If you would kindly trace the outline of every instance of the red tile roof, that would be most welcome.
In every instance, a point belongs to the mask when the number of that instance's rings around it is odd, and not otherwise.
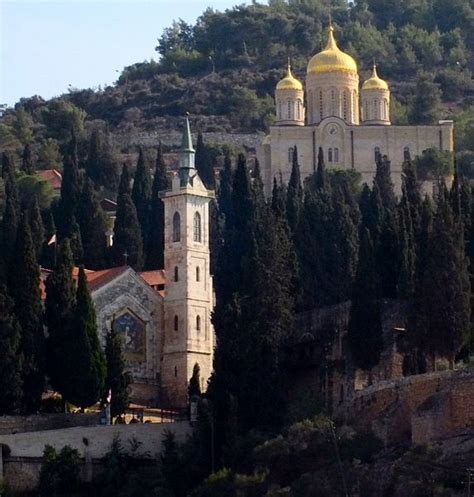
[[[152,270],[150,271],[145,271],[138,273],[151,287],[154,287],[160,285],[165,285],[165,274],[164,270]]]
[[[54,190],[55,189],[59,189],[61,188],[62,180],[62,176],[60,172],[55,169],[50,169],[48,170],[43,170],[37,171],[37,175],[39,176],[43,179],[50,183]]]

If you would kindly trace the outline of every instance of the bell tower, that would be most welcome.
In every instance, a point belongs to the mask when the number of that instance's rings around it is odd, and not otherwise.
[[[179,172],[173,177],[171,190],[160,193],[164,206],[165,232],[164,262],[166,278],[164,302],[164,344],[161,371],[161,379],[163,399],[170,407],[185,407],[188,401],[187,388],[196,362],[200,365],[201,390],[205,390],[212,370],[214,342],[214,333],[211,321],[211,314],[213,307],[213,288],[210,270],[209,231],[209,201],[214,198],[214,192],[207,189],[200,178],[195,167],[195,151],[193,147],[189,121],[186,117],[179,158]]]

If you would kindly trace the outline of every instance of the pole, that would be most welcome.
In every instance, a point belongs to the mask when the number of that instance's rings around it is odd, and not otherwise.
[[[334,423],[331,419],[330,424],[334,442],[336,456],[341,476],[343,487],[344,495],[345,497],[349,497],[348,491],[347,488],[347,483],[345,477],[344,471],[342,465],[342,460],[341,462],[339,451]]]

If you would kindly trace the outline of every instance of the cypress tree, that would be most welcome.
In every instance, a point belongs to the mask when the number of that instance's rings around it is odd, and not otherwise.
[[[149,168],[146,162],[144,153],[142,148],[140,148],[136,171],[134,177],[133,186],[131,196],[136,208],[138,220],[141,228],[142,238],[146,247],[146,239],[148,232],[149,213],[151,194],[151,180]]]
[[[30,144],[26,144],[23,151],[22,158],[22,162],[21,169],[25,174],[30,175],[34,174],[35,170],[33,162],[32,154]]]
[[[27,215],[25,213],[21,219],[10,271],[10,292],[14,300],[16,313],[21,329],[21,349],[24,359],[22,374],[24,394],[24,409],[28,412],[34,412],[39,408],[44,385],[45,365],[45,338],[43,330],[43,312],[41,300],[40,281],[40,270],[37,262],[35,249],[32,239]]]
[[[221,173],[218,191],[218,205],[220,213],[223,215],[224,219],[228,224],[232,215],[232,163],[230,155],[226,154],[224,160],[224,164],[223,169]]]
[[[399,217],[399,248],[400,266],[398,271],[397,294],[399,298],[410,299],[413,295],[414,289],[415,267],[415,251],[412,228],[413,227],[407,225],[411,219],[406,216],[402,210]]]
[[[68,359],[68,363],[64,374],[67,379],[64,385],[63,395],[67,401],[82,408],[88,407],[96,403],[101,397],[104,391],[106,371],[106,365],[105,358],[100,346],[97,329],[95,309],[89,291],[84,269],[81,265],[79,270],[74,317],[67,340],[68,347],[64,352]]]
[[[7,176],[16,174],[15,173],[15,166],[14,159],[11,153],[7,151],[5,151],[2,155],[2,177],[5,181],[7,177]]]
[[[5,205],[1,227],[0,237],[2,261],[2,271],[5,275],[12,257],[17,235],[20,213],[17,187],[16,180],[13,174],[7,169],[5,178]]]
[[[327,182],[326,171],[325,166],[324,155],[322,147],[319,147],[318,151],[318,155],[317,166],[314,184],[317,189],[321,190],[325,190],[328,186]]]
[[[410,212],[411,223],[413,228],[413,233],[416,239],[418,236],[420,228],[422,204],[422,200],[419,183],[417,179],[416,170],[412,162],[406,160],[403,166],[402,183],[402,203],[406,204]],[[404,221],[408,221],[406,217]]]
[[[104,136],[102,132],[98,130],[94,130],[91,135],[89,143],[89,149],[86,164],[86,175],[98,186],[102,186],[109,190],[114,191],[118,182],[118,175],[117,166],[109,142],[108,137]]]
[[[394,192],[393,185],[391,178],[391,173],[390,162],[387,156],[385,154],[383,157],[379,157],[376,163],[376,173],[374,178],[374,182],[378,187],[383,207],[388,211],[392,211],[396,204],[396,200]]]
[[[59,201],[55,210],[55,223],[57,227],[57,234],[60,241],[68,237],[71,241],[71,247],[77,261],[80,257],[79,248],[77,241],[73,242],[73,238],[77,240],[77,222],[78,204],[81,190],[77,165],[74,158],[68,155],[65,160],[63,172],[63,177],[61,187],[61,193]]]
[[[285,187],[280,176],[280,181],[277,181],[276,177],[274,177],[272,194],[271,207],[274,215],[279,218],[286,216],[286,201],[287,195]]]
[[[90,179],[86,178],[83,184],[78,206],[78,217],[83,253],[82,261],[86,267],[95,270],[103,268],[105,264],[107,245],[106,234],[106,225],[105,216],[95,193]]]
[[[47,368],[52,385],[55,390],[61,393],[65,392],[65,385],[68,381],[65,372],[68,367],[68,357],[69,337],[74,319],[75,301],[75,287],[72,275],[73,267],[73,260],[69,240],[66,239],[60,243],[54,272],[49,275],[45,283],[46,294],[45,309],[45,321],[48,330],[47,347]]]
[[[417,341],[423,349],[431,358],[433,365],[436,356],[448,358],[452,367],[456,355],[469,335],[470,309],[470,286],[466,260],[464,252],[463,231],[462,224],[456,221],[444,188],[442,184],[437,200],[437,208],[427,246],[423,270],[420,279],[419,290],[415,296],[415,307],[418,311],[418,316],[415,321],[415,332],[417,336]]]
[[[126,363],[123,351],[123,345],[121,335],[112,327],[110,332],[106,338],[105,356],[106,358],[106,369],[107,373],[105,383],[105,395],[106,397],[110,389],[111,395],[111,416],[114,417],[124,413],[129,403],[129,386],[132,380],[130,373],[126,371]]]
[[[200,178],[208,189],[215,189],[215,182],[214,167],[212,158],[208,147],[204,144],[202,132],[199,132],[197,139],[195,160],[196,164],[196,168]]]
[[[380,307],[377,297],[376,289],[377,283],[377,276],[375,272],[375,258],[374,247],[368,229],[364,228],[361,234],[360,249],[349,320],[348,335],[349,345],[352,357],[356,366],[364,370],[369,371],[378,364],[383,347],[381,316]]]
[[[201,396],[200,377],[200,368],[198,363],[195,363],[192,375],[189,381],[188,390],[188,397],[190,401],[194,396]]]
[[[146,269],[159,269],[164,267],[164,205],[158,193],[167,190],[170,186],[170,182],[167,173],[167,168],[163,158],[161,143],[158,148],[151,194],[150,207],[149,212],[150,216],[148,224],[148,234],[146,238],[147,242],[146,259]]]
[[[399,276],[400,264],[399,233],[399,228],[397,215],[396,211],[386,210],[384,219],[381,230],[380,237],[376,242],[375,246],[377,275],[378,275],[378,296],[384,298],[397,298],[397,285]]]
[[[22,389],[23,385],[22,380],[23,358],[20,351],[21,329],[14,312],[13,307],[13,301],[8,297],[5,286],[0,283],[0,415],[11,414],[18,412],[22,404]]]
[[[30,207],[28,211],[28,216],[30,227],[31,235],[35,249],[36,257],[37,261],[39,261],[42,253],[43,247],[45,240],[45,231],[41,214],[36,196],[34,196]]]
[[[124,166],[120,183],[119,195],[117,201],[117,213],[114,228],[114,241],[111,252],[113,262],[117,265],[123,265],[126,258],[129,265],[136,270],[140,270],[143,263],[143,244],[141,230],[136,209],[130,194],[130,189],[128,185],[128,171],[126,166]]]
[[[287,192],[286,213],[287,213],[288,225],[293,233],[296,229],[299,221],[303,200],[303,191],[301,183],[300,169],[298,162],[298,153],[296,144],[293,149],[292,168],[290,179],[288,185]]]

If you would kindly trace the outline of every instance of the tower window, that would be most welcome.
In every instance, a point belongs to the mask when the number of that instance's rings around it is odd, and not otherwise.
[[[294,151],[293,147],[290,147],[288,150],[288,162],[291,163],[292,163],[293,159],[293,155]]]
[[[198,265],[196,268],[196,281],[199,282],[200,280],[200,268]]]
[[[292,119],[291,105],[291,101],[288,101],[288,118],[289,120]]]
[[[201,330],[201,317],[198,315],[196,318],[196,330],[199,331]]]
[[[337,163],[339,162],[339,152],[338,148],[334,148],[334,162]]]
[[[343,118],[346,122],[347,121],[347,117],[348,103],[347,91],[344,91],[343,94]]]
[[[174,269],[174,281],[177,282],[179,281],[179,270],[177,266],[175,266]]]
[[[175,365],[174,372],[174,376],[177,377],[178,375],[178,370],[176,366]]]
[[[320,121],[323,120],[324,115],[323,114],[323,93],[321,89],[319,92],[319,107]]]
[[[330,148],[328,150],[328,162],[333,162],[333,150],[334,149]]]
[[[176,211],[173,217],[173,242],[179,242],[181,238],[181,225],[180,214]]]
[[[301,103],[299,99],[297,102],[297,119],[300,120],[301,118],[301,109],[300,111]]]
[[[201,241],[201,216],[197,211],[194,215],[194,241],[200,243]]]
[[[178,316],[176,314],[174,317],[174,331],[178,331],[178,324],[179,324],[178,320]]]
[[[331,115],[336,115],[336,95],[335,90],[331,90]]]
[[[410,154],[410,150],[408,146],[405,146],[403,150],[403,160],[406,161],[410,161],[411,157]]]
[[[376,163],[379,159],[381,155],[380,149],[379,147],[375,147],[374,150],[374,159]]]
[[[281,119],[282,119],[282,106],[280,102],[278,105],[278,118]]]

